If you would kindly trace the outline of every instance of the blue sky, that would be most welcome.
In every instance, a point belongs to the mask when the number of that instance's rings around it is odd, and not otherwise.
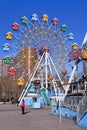
[[[11,31],[11,27],[14,22],[20,22],[20,18],[24,16],[31,18],[31,16],[34,12],[35,13],[38,15],[39,19],[41,19],[41,16],[46,13],[48,16],[50,22],[53,18],[57,17],[59,21],[59,25],[61,25],[65,23],[68,27],[69,32],[71,32],[74,34],[74,38],[73,42],[75,42],[79,44],[79,46],[81,46],[83,39],[87,30],[87,0],[1,0],[0,3],[0,57],[4,55],[2,48],[2,44],[6,43],[5,34],[9,31]]]

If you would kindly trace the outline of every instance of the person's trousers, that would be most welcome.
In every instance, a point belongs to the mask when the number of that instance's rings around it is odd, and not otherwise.
[[[22,114],[24,114],[24,108],[22,106]]]

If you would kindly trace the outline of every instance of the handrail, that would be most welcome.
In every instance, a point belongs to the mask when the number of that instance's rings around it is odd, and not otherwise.
[[[77,106],[77,124],[83,116],[87,110],[87,95],[85,95],[80,101],[78,105]]]

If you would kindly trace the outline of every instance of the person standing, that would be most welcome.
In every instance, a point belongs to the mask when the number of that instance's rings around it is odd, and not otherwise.
[[[25,114],[25,111],[24,113],[25,109],[25,101],[23,99],[21,104],[22,114]]]

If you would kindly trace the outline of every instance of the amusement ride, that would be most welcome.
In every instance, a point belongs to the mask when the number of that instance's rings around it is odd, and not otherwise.
[[[59,21],[57,18],[53,18],[50,24],[49,19],[49,18],[47,14],[43,14],[41,18],[41,20],[39,20],[38,15],[34,13],[29,20],[26,16],[23,16],[20,20],[20,24],[19,24],[15,22],[12,24],[12,29],[11,33],[10,31],[6,33],[6,38],[7,42],[3,45],[3,51],[7,53],[8,52],[12,50],[12,56],[8,56],[4,57],[4,62],[5,64],[9,64],[9,68],[8,72],[10,76],[18,78],[17,79],[17,85],[21,87],[23,87],[22,91],[18,100],[19,104],[20,105],[23,99],[27,97],[29,93],[29,91],[33,86],[35,94],[42,94],[42,95],[45,100],[45,105],[50,105],[52,99],[55,99],[56,104],[58,104],[60,109],[62,107],[61,106],[64,102],[67,95],[70,90],[71,84],[73,84],[74,76],[78,67],[79,63],[83,63],[83,73],[81,72],[78,78],[79,79],[83,74],[86,78],[87,76],[87,32],[86,34],[83,42],[81,47],[79,48],[78,44],[76,43],[72,44],[72,41],[74,37],[73,33],[67,33],[67,26],[64,24],[59,27]],[[85,87],[84,91],[86,92],[87,91],[87,87],[86,86],[87,82],[85,82]],[[60,121],[61,119],[61,115],[62,113],[59,108],[60,114]]]
[[[67,26],[64,24],[59,27],[61,28],[57,28],[59,21],[56,17],[51,21],[50,25],[49,22],[47,14],[42,15],[41,20],[42,21],[39,20],[38,15],[34,13],[31,17],[30,21],[27,17],[23,16],[20,20],[21,24],[16,23],[16,22],[12,24],[12,32],[7,32],[6,34],[6,38],[7,42],[3,45],[3,51],[7,52],[11,49],[13,49],[13,52],[16,57],[17,55],[17,59],[8,56],[4,58],[4,62],[8,64],[10,64],[11,68],[9,70],[9,75],[13,76],[18,75],[18,84],[19,86],[23,86],[25,82],[24,78],[27,74],[27,81],[25,86],[21,94],[19,99],[20,103],[25,96],[27,92],[33,81],[39,81],[40,83],[40,89],[41,87],[45,87],[47,92],[49,88],[53,86],[54,88],[55,93],[56,97],[56,100],[58,100],[58,95],[57,91],[61,91],[60,86],[62,87],[64,91],[64,95],[61,96],[62,100],[64,100],[65,96],[66,96],[69,89],[70,84],[72,81],[78,62],[81,58],[80,59],[83,50],[86,50],[84,45],[86,44],[82,45],[81,49],[78,48],[78,44],[72,44],[71,42],[73,39],[73,34],[71,33],[66,34],[67,30]],[[68,69],[71,64],[71,69],[72,67],[70,60],[76,60],[76,62],[73,68],[72,72],[70,72],[71,70]],[[70,75],[68,78],[68,74],[67,70],[69,70]],[[72,46],[72,52],[69,54],[71,47]],[[31,68],[32,65],[32,70]]]
[[[36,79],[40,79],[42,81],[40,82],[45,82],[45,87],[47,90],[48,86],[48,80],[51,79],[55,79],[55,78],[59,80],[62,85],[62,80],[60,74],[66,73],[66,71],[65,67],[66,67],[69,65],[68,60],[68,51],[70,50],[71,44],[71,40],[73,40],[73,35],[72,33],[66,34],[67,30],[67,26],[64,24],[59,27],[61,28],[57,28],[59,22],[57,18],[54,18],[51,22],[51,24],[50,25],[48,21],[48,17],[45,13],[41,18],[41,22],[39,19],[37,15],[38,14],[32,14],[30,21],[27,17],[23,16],[20,21],[21,21],[21,24],[20,25],[17,23],[16,22],[12,24],[12,32],[7,32],[6,35],[6,40],[9,41],[4,44],[3,45],[3,51],[7,52],[11,49],[13,49],[13,51],[14,55],[18,55],[15,61],[14,57],[12,60],[10,56],[8,56],[4,58],[5,63],[9,64],[10,63],[11,68],[9,69],[9,73],[11,76],[15,76],[17,72],[19,76],[20,76],[18,79],[18,85],[24,85],[24,81],[23,77],[26,75],[24,74],[28,75],[28,80],[27,84],[30,84],[31,84],[32,80]],[[30,64],[34,65],[31,73],[31,66]],[[34,54],[31,53],[31,48],[33,48],[33,50]],[[27,49],[27,53],[26,51]]]

